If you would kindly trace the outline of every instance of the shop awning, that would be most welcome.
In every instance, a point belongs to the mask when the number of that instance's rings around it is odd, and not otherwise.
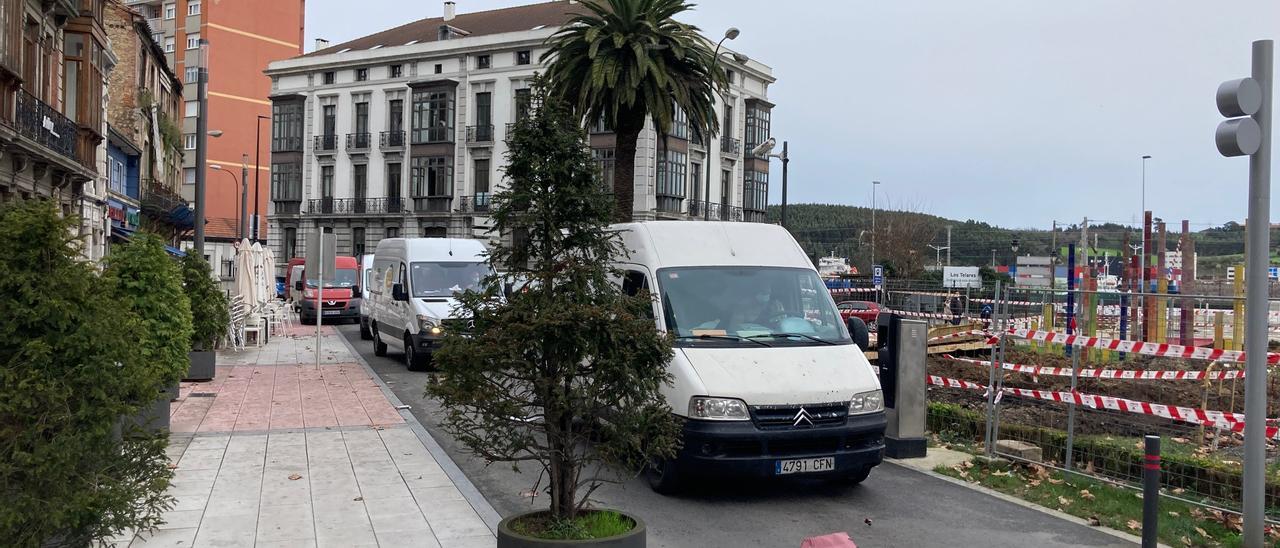
[[[118,226],[112,226],[112,238],[117,241],[122,242],[128,242],[136,231]],[[166,244],[164,247],[171,256],[179,258],[183,257],[187,254],[180,249]]]

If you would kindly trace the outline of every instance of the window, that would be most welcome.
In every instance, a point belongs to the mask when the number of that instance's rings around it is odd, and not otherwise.
[[[680,139],[688,139],[689,135],[689,126],[687,113],[678,105],[674,105],[673,109],[672,124],[670,130],[670,136]]]
[[[435,64],[434,67],[434,73],[437,74],[441,74],[443,68],[442,64]]]
[[[746,112],[744,135],[744,144],[745,150],[753,150],[756,146],[767,141],[770,133],[770,111],[758,103],[749,103]]]
[[[488,208],[490,200],[490,159],[476,159],[474,162],[474,205],[478,210]]]
[[[336,72],[332,71],[323,72],[322,79],[323,84],[327,85],[331,85],[335,83],[336,79]]]
[[[727,207],[730,202],[730,191],[732,175],[730,170],[724,169],[721,175],[721,204]]]
[[[184,134],[184,150],[195,150],[197,147],[197,139],[195,134]]]
[[[336,133],[336,105],[331,104],[322,106],[322,132],[325,137],[333,137]]]
[[[198,68],[196,67],[188,66],[184,68],[184,83],[197,83],[198,77]]]
[[[164,38],[164,50],[166,53],[170,53],[174,52],[175,46],[175,37],[169,36]]]
[[[600,172],[600,183],[605,192],[612,193],[614,185],[615,148],[592,148],[592,155]]]
[[[169,20],[173,20],[176,16],[176,4],[172,3],[166,3],[164,6],[164,19]]]
[[[657,207],[659,211],[679,212],[681,203],[686,195],[687,154],[667,149],[658,164],[656,185]]]
[[[702,175],[702,165],[696,162],[691,164],[689,172],[689,183],[692,190],[692,200],[696,202],[701,200],[701,195],[702,185],[704,181]]]
[[[386,228],[386,238],[398,238],[400,234],[400,230],[399,227],[390,226]]]
[[[414,92],[412,98],[412,143],[449,142],[452,134],[453,124],[453,100],[451,94],[446,91],[432,91],[420,90]]]
[[[199,105],[198,101],[186,101],[184,105],[184,117],[193,117],[198,116],[199,109]]]
[[[392,204],[388,207],[398,207],[400,198],[402,197],[402,164],[398,163],[388,163],[386,167],[386,193],[387,197]],[[388,212],[396,212],[397,210]]]
[[[367,164],[355,164],[353,167],[352,177],[353,191],[353,197],[356,198],[358,206],[363,205],[362,203],[367,196],[368,191],[367,176]],[[357,212],[363,212],[358,210]]]
[[[476,58],[476,69],[486,69],[491,68],[491,56],[487,54],[483,55],[478,55]]]
[[[481,92],[476,94],[475,111],[476,132],[473,136],[475,142],[491,142],[494,138],[493,134],[492,105],[492,93],[488,92]]]
[[[762,212],[766,211],[767,200],[768,172],[748,170],[744,172],[743,199],[743,209],[751,211]]]
[[[413,197],[443,197],[452,196],[452,168],[449,161],[450,157],[438,156],[427,157],[422,156],[411,159],[411,180]]]
[[[352,248],[354,256],[359,257],[365,254],[366,246],[366,232],[364,227],[354,227],[352,230]]]
[[[284,228],[284,236],[283,240],[284,252],[284,257],[287,259],[296,257],[297,229],[293,227]]]
[[[201,14],[201,4],[200,0],[189,0],[187,6],[187,16],[193,16]]]
[[[516,65],[527,65],[531,63],[531,56],[529,50],[521,50],[516,52]]]
[[[725,74],[727,82],[731,85],[735,83],[735,71],[731,69],[725,68]]]
[[[234,261],[229,259],[221,260],[220,277],[225,280],[233,279],[234,265]]]
[[[186,49],[198,49],[200,46],[200,35],[197,33],[191,33],[186,35]]]
[[[394,64],[389,66],[389,78],[398,78],[403,76],[403,65],[399,64]]]
[[[777,346],[815,346],[833,343],[849,343],[849,335],[831,299],[822,294],[823,283],[813,269],[750,266],[719,266],[715,267],[676,267],[657,270],[656,279],[662,302],[681,303],[681,306],[665,307],[667,329],[679,337],[676,346],[701,347],[747,347],[757,343],[737,338],[772,333],[805,335],[798,337],[770,337],[768,343]],[[694,336],[704,329],[715,329],[731,336],[719,338],[698,338]]]
[[[276,201],[301,201],[302,197],[301,178],[301,165],[297,163],[276,163],[271,166],[271,187],[272,199]]]
[[[334,166],[330,165],[321,166],[321,196],[325,199],[333,199],[334,172]]]
[[[369,103],[365,100],[354,103],[354,110],[355,115],[354,126],[355,133],[362,135],[368,135],[369,129]],[[367,136],[363,144],[367,147]]]
[[[287,102],[273,105],[272,128],[272,152],[302,151],[302,143],[304,107],[302,102]]]
[[[403,99],[391,99],[388,104],[388,128],[390,132],[397,133],[403,131]],[[401,141],[401,145],[404,143]]]
[[[153,41],[157,44],[163,44],[165,37],[163,33],[157,32],[152,35]]]
[[[368,68],[360,68],[355,70],[355,81],[366,81],[368,78]]]
[[[195,185],[195,168],[184,168],[184,185]]]
[[[521,121],[529,117],[531,109],[531,92],[529,88],[516,89],[514,94],[515,102],[515,121]]]
[[[724,122],[721,128],[726,139],[733,139],[735,134],[734,129],[734,109],[732,105],[725,105],[724,110]]]

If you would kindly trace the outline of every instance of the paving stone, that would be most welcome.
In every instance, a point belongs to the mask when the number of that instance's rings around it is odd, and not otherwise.
[[[309,503],[298,504],[263,506],[259,513],[256,538],[258,542],[288,540],[315,539],[314,521]]]
[[[191,547],[198,530],[194,528],[160,530],[140,534],[127,546],[131,548],[146,547],[150,548],[157,547]]]

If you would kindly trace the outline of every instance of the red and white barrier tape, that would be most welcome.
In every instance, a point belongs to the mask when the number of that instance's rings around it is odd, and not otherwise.
[[[1095,409],[1108,410],[1159,417],[1193,424],[1225,429],[1237,432],[1244,432],[1245,417],[1240,414],[1164,405],[1112,397],[1079,393],[1048,391],[1006,387],[1002,390],[1002,394],[1025,398],[1074,404]],[[966,381],[931,375],[928,380],[931,385],[987,391],[985,386]],[[1280,431],[1277,426],[1267,426],[1265,435],[1269,438],[1276,438]]]
[[[873,293],[877,291],[875,288],[829,288],[829,292],[834,294],[841,293]]]
[[[974,330],[936,336],[928,339],[927,342],[934,342],[958,338],[965,338],[978,336],[983,337],[987,337],[987,343],[990,345],[994,344],[998,342],[998,338],[994,337],[992,333],[986,331]]]
[[[1157,356],[1186,358],[1219,361],[1244,362],[1246,358],[1245,351],[1223,350],[1209,348],[1103,338],[1044,331],[1034,331],[1027,329],[1010,328],[1005,333],[1010,336],[1037,341],[1080,347],[1105,349],[1129,353]],[[1280,353],[1267,353],[1267,362],[1273,364],[1280,363]]]
[[[1080,370],[1077,376],[1083,378],[1134,380],[1219,380],[1245,378],[1244,370],[1194,371],[1162,370],[1125,370],[1088,368]],[[1057,376],[1072,376],[1072,369],[1068,367],[1051,367],[1006,363],[1002,363],[1002,369],[1034,375]],[[986,367],[991,367],[991,361],[960,357],[944,353],[943,358],[953,361],[970,363]]]

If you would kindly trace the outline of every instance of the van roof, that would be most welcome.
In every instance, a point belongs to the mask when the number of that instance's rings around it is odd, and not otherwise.
[[[768,266],[813,268],[811,261],[788,231],[777,225],[760,223],[736,222],[678,221],[651,221],[612,225],[616,229],[621,230],[625,245],[631,253],[630,262],[649,265],[654,268],[677,266]]]
[[[487,250],[479,240],[455,238],[388,238],[380,241],[377,246],[375,255],[391,253],[413,258],[421,257],[439,261],[466,261],[470,260],[481,261],[487,260]]]

